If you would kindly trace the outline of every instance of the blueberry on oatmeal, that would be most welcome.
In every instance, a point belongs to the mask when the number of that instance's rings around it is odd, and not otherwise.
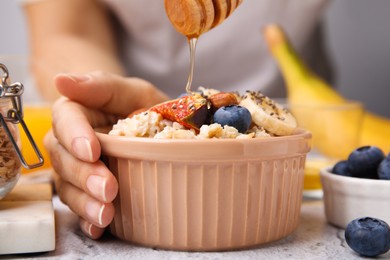
[[[223,126],[227,125],[235,128],[241,133],[246,133],[248,130],[251,124],[252,120],[249,110],[241,106],[237,105],[228,105],[230,106],[225,106],[218,109],[215,113],[213,117],[214,124],[215,123],[217,123]]]

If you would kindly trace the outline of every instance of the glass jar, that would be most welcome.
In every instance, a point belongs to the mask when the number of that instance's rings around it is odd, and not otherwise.
[[[28,169],[36,168],[42,165],[44,160],[29,131],[23,119],[23,113],[21,96],[23,92],[23,85],[18,82],[11,84],[8,83],[8,71],[5,65],[0,63],[0,73],[2,70],[0,85],[0,199],[4,198],[13,188],[16,184],[20,176],[20,168],[23,166]],[[30,164],[25,160],[21,151],[21,140],[18,125],[19,123],[23,131],[37,155],[38,163]]]
[[[20,135],[19,130],[16,124],[9,122],[4,121],[7,127],[0,125],[0,199],[2,199],[16,184],[20,176],[20,172],[21,164],[15,149],[11,140],[8,135],[7,128],[11,134],[13,139],[20,148]],[[7,117],[7,112],[12,108],[12,104],[9,99],[0,98],[0,112],[4,119]]]

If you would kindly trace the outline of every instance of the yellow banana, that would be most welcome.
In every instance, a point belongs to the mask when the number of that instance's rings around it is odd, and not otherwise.
[[[302,60],[295,51],[281,27],[277,25],[272,24],[265,27],[263,33],[264,37],[272,55],[278,63],[287,85],[288,101],[292,107],[304,104],[308,106],[313,105],[335,105],[339,104],[350,105],[347,100],[326,82],[313,73]],[[313,139],[317,138],[318,148],[324,153],[337,158],[344,158],[352,151],[343,148],[348,147],[346,144],[352,140],[340,139],[335,142],[328,140],[321,139],[321,133],[323,133],[325,128],[332,127],[333,124],[341,126],[336,130],[332,139],[336,139],[340,136],[347,136],[349,130],[357,127],[352,126],[357,122],[350,114],[343,113],[324,115],[326,114],[318,114],[318,110],[313,109],[304,115],[302,111],[296,111],[295,116],[297,116],[298,122],[314,125],[316,119],[322,120],[322,129],[319,129],[318,124],[315,128],[311,129],[313,133]],[[366,111],[360,124],[360,139],[358,145],[374,145],[379,147],[386,153],[390,151],[390,119]],[[346,131],[342,134],[336,131]],[[334,143],[340,144],[334,148]]]

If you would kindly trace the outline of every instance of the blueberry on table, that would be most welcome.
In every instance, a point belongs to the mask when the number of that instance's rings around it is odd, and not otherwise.
[[[250,126],[252,121],[252,118],[250,113],[249,110],[244,107],[237,105],[230,105],[228,106],[224,106],[218,109],[214,114],[213,119],[214,123],[217,123],[223,126],[227,125],[235,128],[241,133],[246,133]]]
[[[378,179],[377,169],[380,163],[385,157],[383,151],[377,147],[373,146],[363,146],[356,149],[349,155],[348,160],[348,168],[351,173],[353,177],[366,178],[374,179]]]
[[[370,217],[363,217],[351,221],[347,226],[345,232],[345,238],[347,243],[354,251],[363,256],[374,257],[386,253],[390,248],[390,228],[388,224],[382,220]]]
[[[348,162],[347,160],[343,160],[338,162],[333,166],[333,168],[331,172],[337,175],[346,176],[352,177],[350,176],[352,176],[348,168]]]
[[[379,165],[378,170],[378,175],[380,179],[390,180],[390,152],[387,157],[383,160],[382,161]]]

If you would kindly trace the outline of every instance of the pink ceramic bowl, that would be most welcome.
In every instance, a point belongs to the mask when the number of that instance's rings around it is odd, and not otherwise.
[[[303,173],[306,155],[310,149],[311,133],[300,129],[297,134],[290,136],[259,139],[160,140],[145,138],[135,138],[112,136],[102,133],[97,133],[102,146],[103,159],[118,180],[119,184],[119,193],[114,202],[116,211],[114,219],[110,226],[111,232],[121,239],[140,245],[172,250],[201,251],[217,251],[239,249],[256,246],[283,238],[293,232],[298,225],[302,198],[303,182]]]

